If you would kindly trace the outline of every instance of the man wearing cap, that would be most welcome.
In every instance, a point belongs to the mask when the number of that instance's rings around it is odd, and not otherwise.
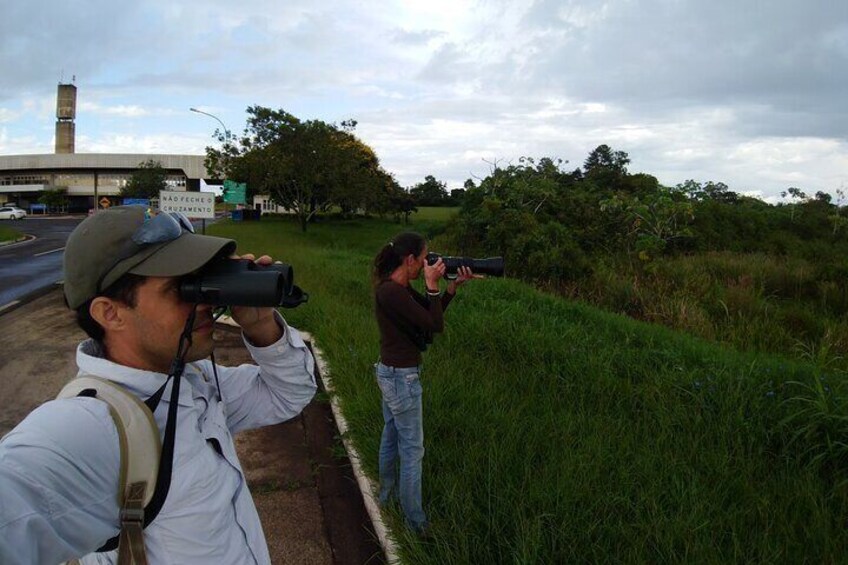
[[[68,238],[64,260],[66,301],[90,338],[77,347],[78,372],[115,382],[143,401],[160,394],[153,416],[163,438],[169,409],[174,405],[176,417],[170,490],[155,520],[144,531],[144,545],[149,563],[270,563],[269,555],[260,522],[235,451],[231,433],[285,421],[298,415],[316,392],[312,356],[297,331],[273,308],[232,307],[232,317],[240,324],[246,346],[257,365],[215,366],[207,358],[212,352],[213,307],[181,301],[178,282],[213,259],[233,254],[236,244],[231,240],[194,234],[190,224],[167,214],[153,215],[140,206],[126,206],[99,212],[83,221]],[[95,553],[119,533],[120,513],[117,496],[121,462],[119,435],[104,401],[83,396],[49,401],[38,408],[0,441],[0,563],[56,563],[83,556],[82,563],[115,563],[116,551]],[[171,403],[175,356],[183,333],[191,333],[177,402]],[[263,255],[256,262],[269,265],[271,258]],[[185,327],[195,309],[192,325]]]

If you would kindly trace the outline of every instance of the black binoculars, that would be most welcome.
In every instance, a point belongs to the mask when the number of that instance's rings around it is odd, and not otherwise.
[[[440,257],[446,266],[445,278],[452,279],[457,278],[459,267],[468,267],[476,274],[480,274],[497,277],[502,277],[504,274],[504,261],[503,257],[493,257],[481,259],[462,257],[443,256],[432,252],[427,254],[426,259],[428,265],[433,265]]]
[[[193,274],[182,278],[180,284],[179,293],[182,300],[186,302],[209,304],[216,306],[241,306],[294,308],[308,300],[308,295],[293,283],[294,276],[292,267],[284,263],[276,263],[269,265],[261,265],[247,259],[220,258],[212,261]]]

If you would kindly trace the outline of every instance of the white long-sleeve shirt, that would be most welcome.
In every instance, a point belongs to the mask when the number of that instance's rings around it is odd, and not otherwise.
[[[211,361],[205,360],[187,364],[181,383],[172,478],[168,496],[158,516],[143,532],[149,563],[192,563],[265,564],[270,562],[264,534],[235,450],[231,433],[285,421],[299,414],[312,398],[316,390],[313,357],[298,333],[277,316],[285,334],[278,342],[266,347],[254,347],[245,339],[245,345],[258,366],[217,367],[223,401],[219,403]],[[0,563],[5,565],[57,563],[93,552],[119,532],[118,488],[120,455],[118,435],[106,403],[93,398],[77,397],[50,401],[37,408],[0,441]],[[106,360],[98,343],[89,339],[78,346],[77,361],[80,372],[117,382],[141,399],[149,398],[166,380],[164,374],[128,368]],[[164,434],[172,384],[168,385],[154,415],[160,434]],[[115,563],[118,552],[89,554],[81,563]],[[212,444],[220,445],[220,456]]]

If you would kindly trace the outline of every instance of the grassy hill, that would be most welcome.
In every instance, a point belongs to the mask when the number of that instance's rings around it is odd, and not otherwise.
[[[668,330],[547,295],[517,281],[490,279],[465,286],[446,312],[446,330],[426,352],[422,381],[425,391],[425,506],[433,523],[435,541],[420,544],[398,529],[403,553],[410,563],[724,562],[839,562],[846,553],[846,443],[848,423],[844,377],[811,365],[762,355],[742,354]],[[258,223],[220,223],[209,227],[208,233],[237,238],[240,252],[267,252],[294,265],[296,282],[312,295],[308,304],[284,314],[293,325],[312,331],[326,355],[356,443],[374,477],[382,422],[372,364],[378,360],[378,336],[372,313],[370,266],[377,249],[405,226],[379,220],[329,221],[312,225],[304,235],[293,221],[264,219]],[[440,232],[446,217],[424,210],[414,217],[413,229],[430,235]],[[401,524],[397,511],[389,520]]]

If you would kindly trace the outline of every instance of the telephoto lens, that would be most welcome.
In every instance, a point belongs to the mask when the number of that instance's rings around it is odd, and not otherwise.
[[[474,258],[446,256],[431,252],[426,257],[427,263],[432,266],[440,257],[446,266],[445,277],[451,279],[457,276],[459,267],[465,266],[471,268],[472,272],[476,274],[481,274],[489,276],[500,277],[504,276],[504,261],[503,257],[493,257],[480,259]]]
[[[187,302],[224,306],[282,307],[293,308],[307,301],[309,296],[293,283],[294,276],[292,267],[284,263],[276,263],[269,265],[260,265],[251,260],[222,258],[211,262],[197,272],[182,279],[179,290],[181,299]]]

